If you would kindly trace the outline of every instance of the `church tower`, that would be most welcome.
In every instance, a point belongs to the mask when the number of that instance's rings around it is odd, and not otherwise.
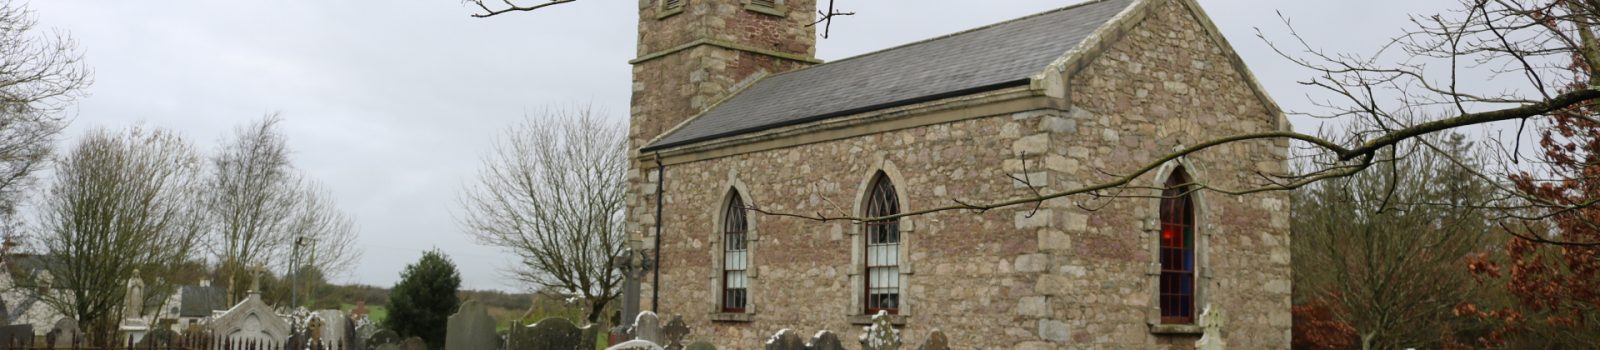
[[[638,57],[630,62],[633,66],[633,89],[630,130],[630,149],[636,150],[650,140],[709,107],[752,78],[788,71],[819,63],[815,58],[815,29],[811,25],[816,17],[815,0],[639,0]]]

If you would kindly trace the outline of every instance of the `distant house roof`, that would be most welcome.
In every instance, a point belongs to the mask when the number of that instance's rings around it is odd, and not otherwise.
[[[734,135],[945,98],[1027,84],[1031,75],[1038,73],[1130,5],[1135,0],[1100,0],[1043,13],[768,77],[758,81],[643,149],[649,150],[675,146]]]
[[[213,286],[183,286],[179,311],[179,317],[207,317],[212,315],[214,310],[222,310],[228,307],[225,300],[226,294],[224,288]]]
[[[8,272],[13,274],[22,273],[35,273],[41,271],[47,271],[53,268],[60,268],[60,261],[54,257],[49,255],[32,254],[24,253],[13,253],[4,257],[4,262]]]

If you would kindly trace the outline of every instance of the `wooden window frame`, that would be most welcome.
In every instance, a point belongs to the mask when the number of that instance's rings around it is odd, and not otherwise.
[[[725,313],[746,313],[749,303],[749,265],[750,259],[748,247],[748,242],[749,223],[745,206],[736,188],[731,194],[725,204],[722,228],[722,242],[721,287],[719,301],[719,309]],[[742,274],[741,278],[744,282],[742,288],[731,288],[730,277],[736,272]],[[742,266],[733,266],[728,259],[734,253],[742,254]],[[737,298],[737,303],[732,299]]]
[[[903,238],[899,228],[899,219],[862,222],[863,242],[862,258],[864,262],[862,271],[863,281],[863,314],[874,315],[881,311],[893,315],[899,314],[904,297],[901,292],[903,281],[900,277],[901,260],[900,260]],[[898,193],[892,181],[887,175],[880,171],[875,175],[869,187],[864,215],[870,217],[893,215],[901,212]],[[879,253],[893,258],[893,265],[882,265],[874,266],[873,257],[874,247],[892,248]],[[879,271],[886,270],[891,272],[881,274],[893,279],[892,285],[880,287],[873,284],[874,270]],[[874,288],[894,288],[894,293],[874,293]],[[887,298],[875,299],[875,295],[887,296]],[[881,255],[878,260],[885,259]],[[890,303],[886,307],[885,300]]]

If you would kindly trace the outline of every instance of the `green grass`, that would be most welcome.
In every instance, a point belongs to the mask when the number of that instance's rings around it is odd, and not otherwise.
[[[368,315],[369,320],[376,324],[381,324],[387,317],[388,311],[385,305],[367,305]],[[347,313],[354,309],[355,305],[346,303],[341,305],[340,310]]]
[[[489,315],[496,320],[497,328],[497,332],[506,332],[513,320],[521,316],[521,313],[508,309],[492,306],[488,308]],[[368,318],[373,322],[379,324],[387,318],[388,311],[385,305],[367,305],[368,312]],[[596,344],[596,350],[603,350],[609,346],[608,340],[608,336],[606,332],[601,332],[597,335]],[[340,310],[347,313],[354,309],[355,304],[341,304]]]

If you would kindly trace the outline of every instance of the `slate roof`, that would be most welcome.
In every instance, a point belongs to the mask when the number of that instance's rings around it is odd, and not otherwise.
[[[224,289],[216,286],[182,286],[180,306],[178,313],[180,317],[204,317],[211,316],[214,310],[222,310],[227,308]]]
[[[1028,77],[1041,71],[1135,1],[1131,0],[1100,0],[1047,12],[772,76],[760,80],[664,137],[643,148],[650,150],[687,144],[706,140],[962,95],[1027,84]]]

